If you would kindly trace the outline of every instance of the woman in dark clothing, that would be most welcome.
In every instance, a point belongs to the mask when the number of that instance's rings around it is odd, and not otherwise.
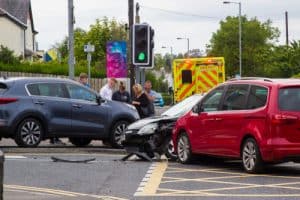
[[[147,96],[143,91],[143,89],[141,85],[139,84],[135,84],[133,87],[133,91],[135,95],[133,100],[132,103],[136,108],[140,116],[140,118],[145,118],[150,116],[149,108],[150,102]]]
[[[123,82],[120,82],[119,89],[118,91],[114,92],[112,96],[112,100],[119,101],[127,103],[131,103],[131,99],[129,94],[126,90],[125,86],[124,86]]]

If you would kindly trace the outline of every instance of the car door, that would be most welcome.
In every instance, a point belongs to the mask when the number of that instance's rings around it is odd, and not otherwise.
[[[250,88],[249,84],[232,84],[234,85],[229,85],[227,89],[222,103],[220,112],[215,115],[215,119],[218,127],[218,131],[210,135],[209,140],[215,144],[211,147],[214,148],[214,153],[218,155],[235,156],[239,156],[239,139],[245,128],[247,120],[246,116],[249,112],[246,107],[247,100],[249,89]]]
[[[109,113],[108,114],[109,107],[104,103],[101,104],[97,103],[97,97],[96,93],[95,93],[84,86],[73,84],[67,84],[67,89],[70,95],[72,107],[72,129],[75,136],[81,136],[79,135],[88,136],[99,136],[106,133],[108,127],[107,120]]]
[[[189,129],[192,134],[190,135],[191,143],[195,152],[202,153],[210,153],[215,151],[210,147],[215,146],[210,142],[211,135],[215,134],[219,129],[217,121],[216,122],[215,117],[218,112],[223,95],[225,87],[221,86],[209,92],[198,105],[199,109],[196,113],[193,108],[191,116],[189,120]]]
[[[44,82],[42,83],[35,83],[27,85],[27,89],[34,103],[37,110],[40,114],[44,116],[47,126],[49,134],[62,135],[71,132],[71,104],[69,100],[67,92],[61,83],[56,83]]]

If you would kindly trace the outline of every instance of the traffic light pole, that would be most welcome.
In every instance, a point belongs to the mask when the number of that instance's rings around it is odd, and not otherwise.
[[[140,85],[144,85],[145,81],[145,69],[140,67],[141,66],[136,66],[135,70],[136,78],[136,82],[142,84]],[[138,24],[140,23],[139,8],[140,10],[139,3],[136,3],[136,10],[135,23]]]
[[[128,62],[130,78],[130,91],[132,91],[132,88],[135,83],[135,68],[132,62],[132,29],[134,21],[134,0],[128,0],[128,5],[129,9],[128,10],[129,28],[129,32],[128,49]],[[131,93],[133,97],[133,92],[131,92]]]

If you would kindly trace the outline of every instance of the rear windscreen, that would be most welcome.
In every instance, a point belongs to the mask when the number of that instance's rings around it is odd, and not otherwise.
[[[7,85],[3,83],[0,83],[0,94],[3,94],[7,89]]]
[[[293,87],[289,88],[283,88],[279,90],[279,95],[278,100],[279,108],[280,110],[291,111],[300,111],[300,87]]]

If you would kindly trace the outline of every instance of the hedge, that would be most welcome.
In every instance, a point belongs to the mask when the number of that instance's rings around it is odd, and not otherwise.
[[[18,72],[35,73],[46,74],[61,75],[68,76],[68,65],[66,64],[62,64],[54,62],[44,63],[36,63],[24,62],[12,64],[5,64],[0,62],[0,71]],[[91,76],[94,78],[105,78],[106,76],[106,72],[104,68],[98,67],[96,70],[96,67],[91,67]],[[88,71],[87,66],[80,65],[80,66],[75,65],[75,76],[77,76],[82,72],[83,72],[87,73]]]

